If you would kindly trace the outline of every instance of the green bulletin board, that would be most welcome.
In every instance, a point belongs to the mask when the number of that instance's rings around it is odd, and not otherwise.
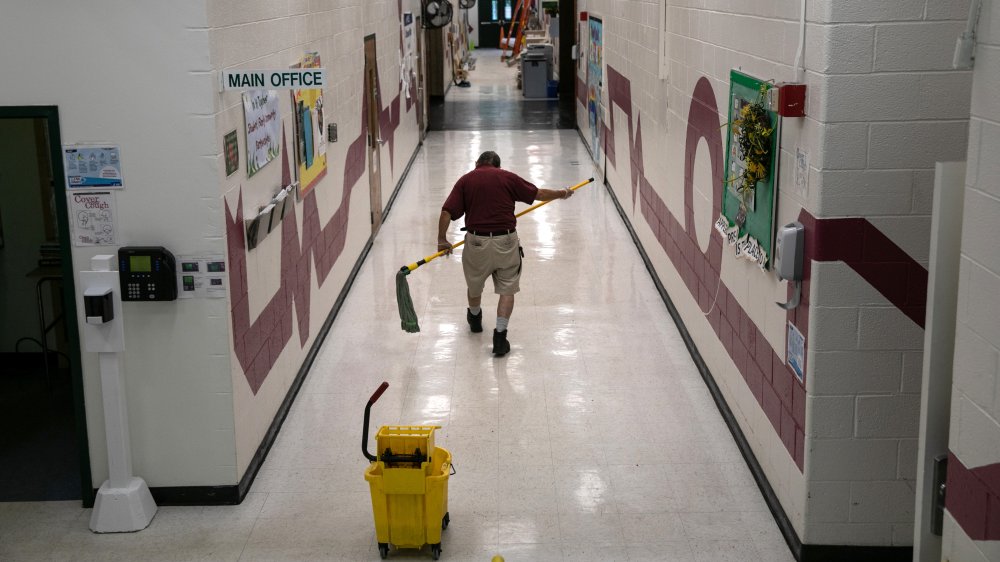
[[[766,113],[773,131],[770,137],[767,172],[763,180],[757,182],[752,194],[747,199],[747,207],[743,224],[739,226],[737,218],[740,213],[741,197],[736,188],[746,168],[744,160],[740,158],[739,144],[732,123],[739,117],[742,107],[759,99],[762,87],[770,89],[770,84],[732,69],[731,74],[730,104],[728,116],[725,179],[723,186],[722,214],[715,226],[736,250],[738,256],[757,262],[762,269],[768,269],[771,263],[774,230],[773,226],[776,203],[776,183],[778,163],[780,130],[780,119],[777,113],[768,109]],[[755,250],[758,245],[762,253]]]

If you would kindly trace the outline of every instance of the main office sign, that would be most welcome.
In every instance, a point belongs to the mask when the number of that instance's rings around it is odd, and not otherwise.
[[[326,68],[301,68],[299,69],[271,70],[243,70],[223,71],[222,76],[222,90],[277,89],[295,90],[304,89],[320,89],[326,87],[327,83]]]

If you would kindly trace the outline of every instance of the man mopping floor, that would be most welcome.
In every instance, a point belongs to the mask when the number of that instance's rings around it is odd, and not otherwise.
[[[493,335],[493,355],[502,356],[510,351],[507,331],[514,304],[514,295],[518,292],[523,254],[516,231],[515,202],[528,203],[570,198],[573,193],[573,189],[553,190],[539,188],[514,173],[501,169],[501,159],[494,151],[486,151],[478,158],[475,169],[459,179],[442,207],[438,229],[438,250],[450,253],[452,246],[446,236],[450,222],[465,216],[466,229],[465,246],[462,262],[467,285],[468,306],[467,320],[473,333],[482,332],[482,320],[481,299],[487,277],[492,277],[495,292],[499,297],[496,326]]]

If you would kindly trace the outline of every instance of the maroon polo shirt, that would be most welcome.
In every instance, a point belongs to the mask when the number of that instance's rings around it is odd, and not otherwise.
[[[489,232],[512,230],[516,227],[516,219],[514,215],[515,202],[520,201],[529,204],[535,201],[538,188],[512,172],[483,163],[459,179],[441,209],[448,212],[453,220],[466,216],[465,224],[468,231]]]

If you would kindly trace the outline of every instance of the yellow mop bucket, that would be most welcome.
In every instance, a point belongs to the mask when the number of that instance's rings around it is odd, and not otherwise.
[[[434,432],[440,426],[382,426],[376,436],[377,456],[369,453],[367,449],[370,409],[388,387],[388,383],[384,381],[369,400],[365,410],[362,449],[365,456],[372,463],[365,472],[365,478],[370,487],[376,533],[380,557],[387,558],[390,544],[398,548],[421,548],[426,544],[430,545],[433,558],[438,561],[441,553],[441,535],[450,520],[447,508],[447,487],[449,475],[454,474],[450,454],[446,449],[434,445]]]

